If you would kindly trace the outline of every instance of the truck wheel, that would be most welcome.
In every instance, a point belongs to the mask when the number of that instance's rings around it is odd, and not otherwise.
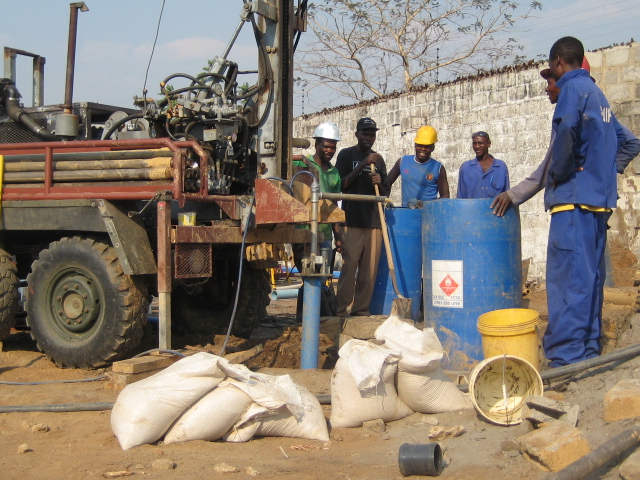
[[[226,334],[233,309],[237,285],[238,265],[234,262],[221,262],[217,265],[216,274],[205,283],[192,288],[187,284],[175,287],[172,296],[172,329],[177,336],[205,336],[208,340],[212,334]],[[235,336],[248,337],[266,315],[266,309],[270,301],[269,294],[271,290],[269,278],[266,270],[253,270],[245,263],[236,314],[232,331]]]
[[[11,260],[11,256],[5,251],[0,249],[0,342],[9,336],[10,330],[15,324],[16,318],[19,308],[19,280],[16,266]]]
[[[27,276],[28,289],[26,302],[27,322],[39,349],[60,367],[93,368],[130,356],[139,344],[142,337],[148,306],[145,284],[130,276],[124,274],[115,250],[108,245],[92,238],[72,237],[51,243],[47,249],[40,252],[39,257],[32,265],[32,272]]]
[[[271,285],[267,271],[263,270],[252,269],[245,265],[243,269],[243,273],[235,320],[232,329],[232,334],[241,337],[248,337],[254,329],[258,327],[266,315],[266,309],[270,302]],[[229,319],[230,319],[235,298],[235,281],[234,284],[233,293],[229,310]]]

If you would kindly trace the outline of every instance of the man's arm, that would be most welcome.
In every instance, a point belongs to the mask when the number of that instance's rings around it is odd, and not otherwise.
[[[392,168],[387,177],[388,182],[390,187],[391,187],[400,175],[400,169],[401,159],[400,157]]]
[[[441,166],[437,182],[438,186],[439,198],[450,198],[450,191],[447,177],[446,170],[442,164]]]
[[[552,157],[548,172],[554,183],[557,183],[567,179],[576,172],[578,167],[574,154],[574,149],[577,139],[577,132],[584,109],[583,102],[578,92],[572,88],[563,88],[562,93],[559,98],[553,120],[554,129],[556,136],[552,149]]]
[[[467,198],[468,193],[464,182],[464,174],[466,162],[461,165],[461,166],[459,170],[458,181],[458,183],[457,198],[461,198],[463,199]]]
[[[548,169],[551,162],[551,153],[555,138],[553,130],[552,132],[550,144],[543,160],[534,172],[528,177],[509,190],[498,195],[493,201],[490,207],[494,210],[493,213],[498,216],[503,216],[510,205],[513,204],[517,206],[527,201],[539,192],[545,188]]]
[[[369,165],[375,164],[378,158],[382,158],[379,154],[375,153],[371,153],[362,161],[352,171],[342,178],[342,188],[343,192],[347,190],[355,181],[365,167]]]
[[[627,128],[618,122],[614,115],[613,120],[618,138],[623,137],[622,145],[619,148],[616,155],[616,166],[618,174],[622,174],[627,166],[640,152],[640,140],[634,136],[634,134]]]

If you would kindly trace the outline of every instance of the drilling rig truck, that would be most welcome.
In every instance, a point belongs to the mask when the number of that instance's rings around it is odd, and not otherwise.
[[[233,309],[236,313],[232,333],[246,337],[265,315],[271,283],[264,267],[274,262],[272,244],[309,242],[309,231],[295,226],[309,221],[309,208],[292,196],[285,180],[290,177],[292,146],[306,146],[304,141],[292,138],[293,50],[305,25],[306,0],[258,0],[241,4],[240,22],[224,54],[213,59],[210,70],[192,76],[180,73],[168,76],[159,84],[163,96],[156,100],[144,93],[134,101],[134,108],[121,108],[90,102],[74,102],[72,96],[78,11],[88,10],[83,1],[70,4],[69,50],[64,104],[43,106],[43,57],[13,48],[5,48],[5,78],[0,79],[0,340],[8,335],[19,311],[20,291],[24,291],[25,320],[39,349],[60,367],[95,368],[135,354],[144,332],[151,295],[159,299],[159,347],[171,348],[171,331],[201,331],[213,334],[225,332]],[[254,31],[259,65],[254,86],[241,88],[244,72],[227,56],[243,24]],[[23,54],[33,58],[34,106],[24,107],[15,79],[15,59]],[[180,79],[186,87],[170,88]]]

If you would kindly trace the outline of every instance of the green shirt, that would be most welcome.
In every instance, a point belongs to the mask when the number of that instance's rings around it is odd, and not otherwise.
[[[329,164],[329,168],[325,171],[322,166],[315,162],[313,155],[308,155],[307,158],[316,171],[312,171],[318,180],[321,192],[330,193],[341,193],[341,177],[334,165]],[[332,224],[319,224],[318,229],[323,235],[325,240],[330,240],[332,237]],[[292,166],[295,167],[308,168],[304,161],[293,161]]]

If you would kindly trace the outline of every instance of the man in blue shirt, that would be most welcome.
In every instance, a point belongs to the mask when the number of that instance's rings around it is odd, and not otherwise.
[[[598,356],[605,272],[606,222],[617,201],[616,152],[624,146],[625,136],[602,92],[594,83],[586,70],[581,68],[584,54],[583,43],[572,37],[563,37],[552,45],[549,58],[549,67],[560,91],[552,123],[555,139],[553,143],[545,190],[545,208],[552,212],[547,253],[547,268],[548,326],[543,339],[545,354],[550,361],[549,367],[558,367]]]
[[[418,129],[415,139],[415,155],[405,155],[399,159],[389,173],[387,178],[390,186],[401,176],[402,180],[402,204],[405,208],[410,200],[428,201],[438,198],[450,198],[450,193],[445,168],[441,163],[431,157],[437,141],[437,132],[432,126],[423,126]]]
[[[460,166],[459,174],[457,198],[465,199],[482,198],[493,198],[500,193],[509,189],[509,176],[506,164],[501,160],[494,158],[489,152],[489,148],[491,144],[489,135],[485,131],[480,131],[472,134],[472,147],[477,157],[467,161]]]

